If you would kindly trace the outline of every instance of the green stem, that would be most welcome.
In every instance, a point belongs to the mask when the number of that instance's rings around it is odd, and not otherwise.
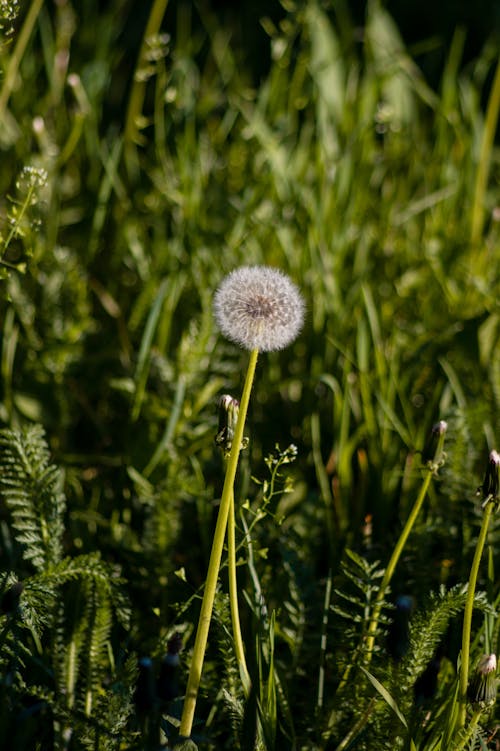
[[[130,156],[131,151],[139,141],[138,124],[138,120],[141,114],[145,96],[145,91],[146,83],[139,75],[141,68],[145,65],[148,48],[148,42],[153,35],[158,33],[168,4],[168,0],[154,0],[143,37],[140,51],[134,73],[134,77],[128,102],[124,132],[124,144],[126,152],[126,156]]]
[[[422,505],[427,493],[430,482],[435,470],[434,465],[428,469],[419,493],[395,547],[385,571],[381,584],[376,597],[370,622],[368,627],[366,639],[367,659],[369,664],[372,655],[377,628],[384,598],[398,562],[419,513]]]
[[[386,569],[376,597],[366,635],[367,664],[369,665],[372,657],[380,614],[386,593],[401,555],[419,514],[432,478],[443,461],[444,455],[443,451],[446,428],[446,423],[439,422],[432,430],[433,435],[437,437],[437,444],[434,454],[433,460],[427,463],[427,471],[420,491],[394,549]],[[346,682],[349,672],[349,666],[341,681],[341,686]]]
[[[327,576],[323,608],[320,649],[318,684],[316,707],[317,711],[321,711],[324,705],[324,696],[326,665],[327,641],[328,625],[331,601],[332,585],[333,573],[330,567]]]
[[[336,747],[334,751],[342,751],[351,746],[352,741],[368,722],[372,714],[377,703],[377,698],[373,697],[364,713],[360,717],[354,725],[350,729],[348,733]]]
[[[394,548],[376,597],[366,636],[366,660],[369,665],[372,656],[379,618],[385,596],[400,557],[423,504],[432,478],[436,471],[438,461],[441,456],[444,442],[444,433],[439,440],[434,460],[428,468],[418,496],[414,504],[399,538]],[[343,674],[338,690],[345,686],[353,664],[352,660]],[[344,745],[345,740],[337,747],[336,751],[346,746]]]
[[[476,586],[480,562],[486,539],[490,519],[494,506],[494,502],[488,502],[485,509],[469,578],[465,608],[464,613],[459,681],[459,709],[457,721],[457,729],[459,730],[465,726],[466,717],[470,646],[471,628]]]
[[[13,90],[21,61],[25,51],[34,26],[43,4],[43,0],[33,0],[30,8],[27,14],[22,28],[19,34],[17,42],[9,61],[0,95],[0,122],[4,121],[4,114],[8,101]]]
[[[236,426],[230,454],[227,465],[225,478],[213,542],[193,652],[185,699],[179,731],[181,737],[189,738],[191,733],[197,697],[208,636],[226,530],[228,516],[234,489],[234,483],[243,436],[245,422],[255,371],[259,351],[254,349],[251,353]]]
[[[477,709],[474,713],[472,717],[466,732],[458,739],[457,743],[453,746],[452,751],[462,751],[465,745],[470,743],[473,736],[475,730],[479,722],[483,709]]]
[[[233,634],[235,652],[239,668],[245,694],[248,698],[251,683],[246,663],[239,616],[237,579],[236,568],[235,516],[234,499],[234,491],[231,495],[229,513],[227,527],[228,549],[228,566],[230,606]]]
[[[374,603],[370,621],[364,638],[366,646],[366,665],[369,665],[372,656],[379,618],[386,593],[398,562],[427,493],[430,481],[437,468],[436,458],[441,456],[444,439],[444,434],[439,441],[434,460],[428,469],[417,498],[390,558]],[[337,692],[341,691],[346,684],[355,662],[351,660],[344,671]]]

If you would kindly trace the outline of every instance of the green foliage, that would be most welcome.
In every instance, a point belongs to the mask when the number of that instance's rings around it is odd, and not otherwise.
[[[431,593],[428,607],[413,617],[410,626],[409,649],[403,660],[398,673],[398,677],[401,696],[408,696],[416,681],[423,673],[429,662],[429,655],[433,655],[441,642],[448,626],[450,619],[460,613],[464,606],[466,590],[461,584],[449,590],[442,588],[438,594]],[[476,606],[488,607],[483,593],[476,598]]]
[[[379,561],[372,563],[347,548],[345,554],[345,560],[341,565],[341,570],[345,585],[340,589],[334,590],[337,600],[332,607],[333,612],[342,618],[343,622],[342,632],[345,638],[345,645],[358,642],[354,656],[350,655],[344,668],[349,670],[358,663],[358,656],[362,655],[371,612],[383,573]],[[386,618],[378,619],[383,622],[388,623]]]
[[[140,710],[134,701],[139,657],[152,657],[154,680],[173,631],[183,635],[178,682],[183,694],[224,469],[214,441],[217,430],[216,399],[223,391],[239,396],[245,356],[218,338],[212,318],[212,294],[223,274],[242,263],[281,266],[301,288],[307,304],[306,329],[290,349],[260,358],[237,486],[238,581],[243,632],[253,691],[245,701],[233,655],[224,566],[192,742],[205,749],[398,749],[414,741],[419,750],[491,747],[499,710],[494,708],[452,740],[463,594],[482,517],[475,495],[490,449],[497,448],[500,409],[498,150],[487,143],[495,129],[497,41],[494,34],[474,59],[465,59],[467,36],[458,28],[448,49],[434,37],[410,51],[382,2],[368,2],[364,18],[353,18],[349,3],[288,2],[262,19],[267,65],[257,81],[238,41],[237,13],[230,28],[206,3],[132,3],[127,0],[45,3],[0,1],[0,337],[0,737],[10,737],[12,749],[155,749],[175,742],[182,701],[178,698]],[[366,632],[385,568],[422,478],[420,455],[430,428],[439,418],[448,420],[445,455],[385,596],[373,654],[366,650]],[[500,597],[492,552],[488,570],[481,564],[473,625],[471,664],[485,651],[499,651],[495,615]],[[432,86],[419,66],[428,53],[445,61]],[[495,550],[499,523],[494,519],[487,543]],[[396,654],[390,641],[400,626],[401,650]],[[401,624],[400,596],[412,603]],[[425,695],[421,681],[432,676],[434,691]]]
[[[35,570],[39,572],[59,562],[62,554],[63,519],[65,510],[65,500],[62,490],[62,476],[60,471],[49,463],[49,452],[44,437],[43,429],[39,426],[33,426],[20,433],[4,430],[0,436],[0,459],[3,469],[0,485],[0,489],[12,515],[12,526],[15,531],[15,538],[22,547],[22,555],[24,559],[31,562]]]
[[[40,728],[45,724],[44,737],[52,735],[57,746],[67,734],[82,733],[82,748],[94,743],[100,732],[115,739],[115,744],[105,742],[102,748],[114,748],[130,711],[130,691],[120,699],[115,691],[104,687],[115,667],[110,648],[111,629],[114,621],[127,628],[130,614],[117,568],[101,560],[99,553],[90,553],[67,559],[62,556],[66,501],[62,488],[62,472],[51,463],[42,427],[35,425],[21,431],[3,430],[1,436],[1,462],[3,470],[0,482],[0,491],[10,512],[13,537],[9,545],[15,570],[6,573],[3,584],[2,639],[0,645],[0,661],[4,676],[1,688],[12,687],[6,698],[8,711],[4,717],[2,732],[14,734],[17,743],[34,743]],[[27,730],[17,731],[15,726],[22,721],[23,704],[27,702],[34,705],[33,717]],[[92,714],[100,729],[87,723]],[[14,541],[20,546],[23,563],[15,549]],[[115,711],[108,713],[110,701]]]

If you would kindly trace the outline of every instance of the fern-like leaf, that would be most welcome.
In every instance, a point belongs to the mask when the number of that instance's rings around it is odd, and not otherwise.
[[[112,610],[109,596],[100,582],[94,581],[92,588],[87,597],[86,618],[87,622],[85,660],[85,679],[86,683],[85,694],[85,715],[91,715],[94,696],[100,689],[103,667],[109,665],[108,642],[112,625]]]
[[[59,469],[50,463],[50,456],[43,429],[39,424],[19,431],[9,430],[0,430],[0,490],[12,515],[12,524],[17,542],[21,545],[24,559],[32,564],[37,571],[42,571],[49,565],[59,562],[62,554],[62,538],[64,527],[65,498],[62,489],[62,475]]]
[[[401,696],[411,697],[410,690],[426,668],[433,656],[448,626],[450,619],[462,611],[465,604],[467,585],[459,584],[448,590],[442,585],[438,593],[431,593],[427,607],[422,611],[416,613],[410,624],[410,632],[409,649],[403,660],[395,678]],[[491,610],[484,593],[478,592],[475,597],[475,607],[484,611]]]
[[[336,600],[331,607],[332,611],[345,621],[341,631],[350,644],[345,647],[356,650],[359,655],[363,652],[364,637],[368,627],[370,611],[379,589],[381,579],[384,572],[378,561],[371,563],[353,551],[346,548],[344,560],[341,565],[343,578],[342,586],[335,589]],[[379,619],[380,624],[387,625],[388,621],[386,614],[382,613]],[[384,601],[383,608],[387,609],[392,606]],[[342,607],[345,603],[346,607]]]

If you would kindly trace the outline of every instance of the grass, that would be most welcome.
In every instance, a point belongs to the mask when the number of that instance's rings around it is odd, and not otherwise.
[[[154,749],[176,741],[224,474],[224,459],[215,445],[217,397],[226,392],[240,399],[247,356],[219,336],[212,317],[212,296],[223,276],[240,264],[266,264],[284,269],[301,289],[307,305],[306,328],[289,349],[260,356],[247,424],[250,447],[242,454],[235,487],[236,548],[241,627],[253,691],[245,695],[234,652],[224,555],[191,739],[201,749],[407,749],[493,748],[499,709],[464,706],[459,691],[462,620],[483,511],[475,496],[491,450],[499,447],[500,355],[498,176],[498,41],[493,35],[475,60],[463,62],[464,31],[456,30],[438,86],[429,86],[388,13],[377,1],[369,4],[362,31],[343,4],[287,3],[282,22],[263,19],[270,50],[269,71],[256,82],[230,31],[204,4],[152,2],[150,18],[127,1],[48,4],[31,1],[2,29],[0,95],[1,422],[3,427],[0,526],[0,736],[12,738],[12,749]],[[492,516],[479,566],[471,624],[470,675],[483,653],[498,653],[497,520]],[[389,561],[428,471],[420,454],[435,422],[446,419],[445,462],[434,476],[384,595],[379,595]],[[377,616],[373,650],[365,650]],[[184,643],[176,662],[175,633]]]

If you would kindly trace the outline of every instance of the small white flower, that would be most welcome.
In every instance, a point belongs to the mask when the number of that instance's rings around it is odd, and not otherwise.
[[[224,336],[248,350],[271,351],[283,349],[296,338],[303,324],[304,314],[304,305],[302,297],[298,289],[284,273],[277,269],[265,266],[245,266],[236,269],[224,278],[216,292],[214,300],[214,313],[217,324]]]

